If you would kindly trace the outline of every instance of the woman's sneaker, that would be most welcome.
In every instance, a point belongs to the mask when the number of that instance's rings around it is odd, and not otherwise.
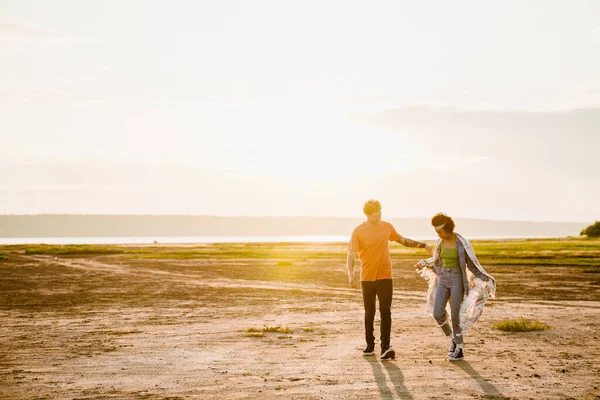
[[[462,360],[464,359],[463,350],[462,348],[456,348],[456,349],[453,354],[449,356],[449,360],[452,361],[457,361]]]
[[[448,352],[448,357],[452,356],[455,351],[456,351],[457,345],[455,341],[453,339],[451,342],[451,345]]]
[[[364,356],[373,355],[374,353],[374,345],[369,345],[362,352]]]
[[[395,359],[395,351],[391,346],[386,349],[382,349],[382,353],[380,357],[380,359],[384,360],[385,359]]]

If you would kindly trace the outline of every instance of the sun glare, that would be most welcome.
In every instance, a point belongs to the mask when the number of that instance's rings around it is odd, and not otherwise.
[[[349,112],[330,107],[307,106],[306,104],[270,104],[253,107],[248,113],[246,124],[246,145],[251,148],[252,160],[247,160],[243,173],[261,176],[285,176],[316,180],[335,178],[349,178],[378,173],[390,173],[410,169],[416,160],[420,150],[419,146],[410,143],[400,134],[385,130],[359,126],[348,119]]]

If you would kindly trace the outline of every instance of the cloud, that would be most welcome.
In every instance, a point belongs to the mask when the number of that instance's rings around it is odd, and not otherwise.
[[[108,187],[119,186],[124,187],[139,186],[186,187],[191,182],[205,179],[211,182],[222,178],[217,171],[213,170],[174,164],[166,165],[150,165],[130,163],[101,162],[88,161],[82,162],[20,162],[0,161],[0,185],[9,186],[21,185],[26,186],[44,185],[60,187],[65,186],[82,187],[86,185],[97,187]]]
[[[19,21],[0,17],[0,56],[5,55],[9,55],[20,54],[24,51],[32,50],[37,51],[41,49],[50,51],[69,48],[74,45],[81,45],[91,42],[89,38],[76,37],[68,35],[27,22]]]
[[[12,21],[2,18],[0,21],[0,37],[12,37],[16,38],[21,37],[40,37],[57,36],[56,34],[50,31],[33,24],[24,22]]]
[[[415,142],[425,145],[438,154],[453,154],[463,156],[476,156],[493,159],[512,165],[536,169],[547,168],[549,178],[551,171],[564,175],[592,177],[598,179],[600,175],[600,168],[597,163],[597,150],[600,146],[600,108],[577,109],[562,111],[534,112],[464,110],[454,108],[437,108],[425,106],[413,106],[390,109],[374,114],[353,114],[353,120],[360,124],[384,128],[405,134]]]

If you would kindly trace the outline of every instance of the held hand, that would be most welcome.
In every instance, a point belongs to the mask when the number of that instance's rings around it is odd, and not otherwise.
[[[426,244],[425,247],[425,249],[429,255],[430,257],[433,253],[431,246],[428,244]]]
[[[357,289],[359,288],[358,282],[355,276],[351,276],[350,278],[349,276],[349,282],[351,287]]]
[[[415,270],[418,272],[423,268],[420,264],[418,264],[418,263],[414,265]]]

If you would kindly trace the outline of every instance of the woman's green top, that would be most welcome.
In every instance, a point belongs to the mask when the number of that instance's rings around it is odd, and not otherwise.
[[[443,262],[442,265],[445,268],[455,268],[459,267],[459,261],[458,250],[455,246],[454,248],[441,248],[441,257]]]

